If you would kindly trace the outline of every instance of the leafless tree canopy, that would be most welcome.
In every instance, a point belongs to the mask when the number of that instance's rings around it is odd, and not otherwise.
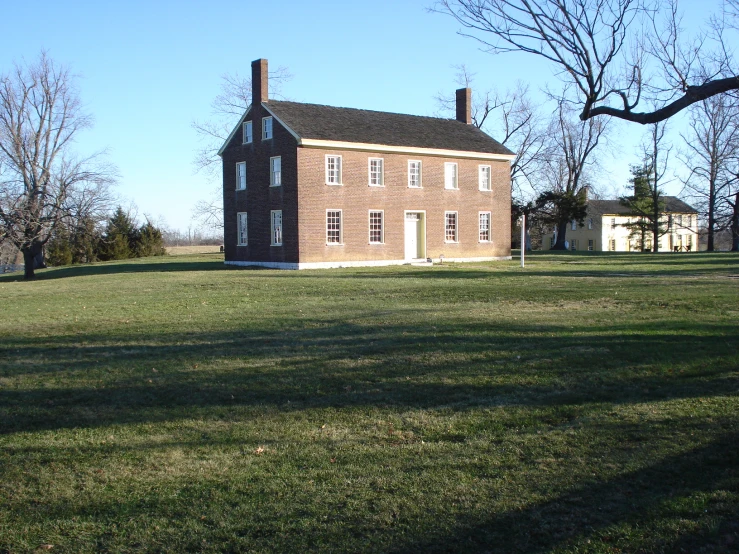
[[[78,132],[90,126],[92,118],[83,111],[74,84],[74,77],[67,68],[55,63],[43,52],[35,63],[24,65],[16,65],[12,71],[0,77],[0,238],[10,241],[23,253],[27,278],[33,278],[34,264],[43,266],[43,248],[58,222],[75,211],[92,211],[104,197],[114,174],[113,169],[101,163],[99,154],[83,158],[75,156],[71,150],[72,141]]]
[[[599,115],[607,115],[643,124],[663,121],[695,103],[718,94],[739,89],[736,64],[727,46],[728,34],[736,30],[737,0],[726,0],[727,20],[722,16],[714,16],[708,29],[691,40],[683,31],[676,0],[438,0],[435,11],[451,15],[464,27],[462,34],[480,40],[492,53],[521,52],[540,57],[550,62],[570,90],[576,90],[581,119],[586,120]],[[636,110],[647,97],[657,107],[643,112]]]
[[[560,102],[557,110],[553,117],[548,130],[549,142],[547,161],[548,167],[547,189],[575,195],[592,184],[589,173],[592,169],[598,165],[598,159],[593,155],[600,144],[604,142],[609,125],[607,120],[599,119],[593,119],[582,122],[577,120],[564,102]]]
[[[573,220],[582,222],[586,214],[586,200],[593,187],[592,176],[593,169],[599,166],[597,150],[604,143],[609,128],[608,121],[600,118],[580,121],[562,100],[552,117],[547,133],[548,138],[545,150],[544,167],[541,172],[542,180],[536,187],[540,194],[537,200],[538,208],[537,218],[554,224],[557,230],[555,243],[552,249],[564,249],[567,226]]]
[[[681,159],[689,171],[685,184],[687,193],[697,204],[706,220],[707,230],[707,246],[709,251],[714,250],[714,236],[717,231],[730,227],[734,213],[734,197],[739,190],[736,183],[739,178],[739,101],[729,96],[716,96],[692,107],[690,113],[689,130],[683,134],[684,148]]]

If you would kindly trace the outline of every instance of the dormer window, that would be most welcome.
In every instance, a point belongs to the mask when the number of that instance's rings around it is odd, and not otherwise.
[[[243,144],[248,144],[253,142],[253,125],[251,121],[247,121],[243,123]]]
[[[273,138],[273,134],[272,117],[265,117],[262,121],[262,140],[267,140]]]

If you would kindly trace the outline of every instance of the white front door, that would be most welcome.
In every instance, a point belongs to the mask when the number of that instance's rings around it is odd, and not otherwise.
[[[406,213],[405,218],[405,259],[408,260],[416,259],[418,256],[418,238],[419,214],[415,213]]]

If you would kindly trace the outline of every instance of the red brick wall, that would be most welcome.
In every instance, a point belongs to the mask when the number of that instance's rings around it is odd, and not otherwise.
[[[298,261],[297,160],[297,140],[273,119],[273,139],[261,141],[261,118],[270,115],[255,105],[247,119],[253,122],[253,140],[252,144],[242,145],[242,130],[240,128],[223,153],[224,247],[226,261],[248,261],[285,262],[294,263]],[[271,210],[283,210],[283,246],[271,246]],[[248,212],[248,246],[237,246],[237,212]],[[274,156],[281,156],[282,186],[270,188],[270,158]],[[247,191],[236,191],[236,162],[247,162]]]
[[[300,182],[299,195],[300,262],[383,260],[404,259],[404,210],[426,211],[426,253],[428,257],[466,258],[510,255],[510,214],[511,198],[509,162],[447,158],[415,155],[329,150],[300,147],[297,156]],[[343,246],[326,245],[326,209],[343,209]],[[384,210],[385,245],[368,244],[368,213],[370,209]],[[342,186],[325,185],[325,157],[328,153],[342,156]],[[444,211],[457,211],[459,222],[459,243],[444,243]],[[384,187],[369,187],[368,182],[368,161],[370,157],[384,158]],[[408,187],[408,160],[422,160],[422,189],[413,189]],[[491,243],[479,243],[479,211],[492,211]],[[444,162],[458,162],[458,190],[444,190]],[[491,165],[492,192],[483,192],[478,189],[478,165]]]

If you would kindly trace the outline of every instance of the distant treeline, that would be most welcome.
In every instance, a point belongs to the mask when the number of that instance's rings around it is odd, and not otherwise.
[[[93,218],[80,218],[73,222],[63,222],[58,225],[46,246],[46,262],[51,266],[57,266],[152,256],[165,255],[163,231],[147,220],[143,225],[137,226],[135,221],[119,206],[102,228]]]

